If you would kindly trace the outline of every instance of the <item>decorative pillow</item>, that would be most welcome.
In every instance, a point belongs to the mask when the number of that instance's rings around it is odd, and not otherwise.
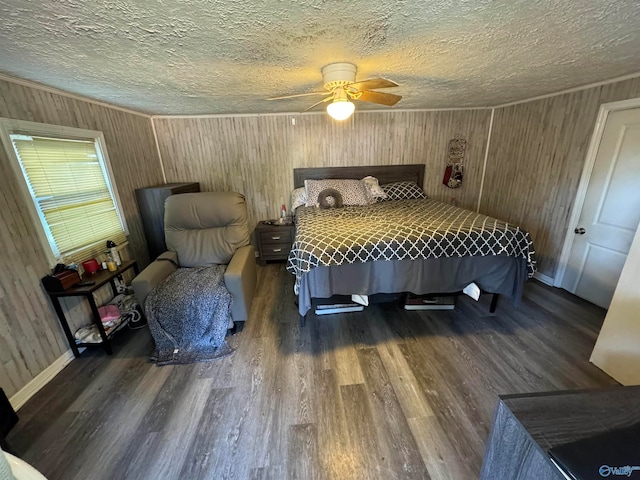
[[[420,187],[415,182],[407,181],[402,182],[396,182],[382,185],[381,188],[387,195],[387,200],[421,199],[425,199],[428,198]]]
[[[322,191],[318,196],[320,208],[324,209],[335,208],[341,208],[343,205],[342,195],[335,189],[330,188]]]
[[[387,195],[384,191],[380,186],[377,178],[371,176],[367,176],[361,180],[365,185],[369,199],[369,203],[374,203],[382,199],[386,199]]]
[[[305,186],[307,194],[307,201],[306,206],[314,206],[320,203],[319,195],[323,190],[330,189],[334,189],[340,193],[344,205],[369,205],[369,200],[364,183],[359,180],[353,179],[327,179],[325,180],[305,180]]]
[[[300,206],[304,206],[307,202],[307,196],[305,187],[295,188],[291,193],[291,212],[295,212],[296,208]]]

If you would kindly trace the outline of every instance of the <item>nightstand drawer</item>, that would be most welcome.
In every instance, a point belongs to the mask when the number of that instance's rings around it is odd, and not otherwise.
[[[263,245],[270,244],[291,244],[293,240],[291,237],[291,229],[289,228],[276,227],[267,231],[259,232],[260,240]]]
[[[280,244],[267,244],[263,245],[262,250],[263,255],[265,259],[280,259],[287,258],[291,248],[291,243],[282,243]]]

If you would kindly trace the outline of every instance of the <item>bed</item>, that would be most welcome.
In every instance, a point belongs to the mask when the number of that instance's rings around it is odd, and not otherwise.
[[[296,276],[295,289],[302,326],[314,299],[323,299],[338,295],[371,295],[409,292],[415,294],[442,294],[462,291],[468,284],[475,283],[483,292],[504,295],[518,303],[522,294],[524,282],[535,273],[535,254],[529,234],[518,227],[496,219],[427,198],[386,201],[369,205],[327,209],[301,206],[295,211],[296,233],[286,269]],[[396,165],[398,166],[337,167],[294,169],[294,188],[303,187],[305,179],[360,179],[369,175],[376,177],[381,185],[394,182],[409,181],[423,187],[424,165]]]

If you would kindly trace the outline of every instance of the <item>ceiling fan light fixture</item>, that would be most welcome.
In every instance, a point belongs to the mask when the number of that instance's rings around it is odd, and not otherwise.
[[[334,90],[333,101],[327,107],[327,113],[334,119],[340,121],[345,120],[351,116],[355,109],[355,105],[349,99],[346,92],[343,88],[339,87]]]
[[[304,111],[309,111],[320,105],[329,103],[326,109],[328,114],[334,119],[341,121],[350,117],[355,112],[355,104],[350,100],[357,100],[391,107],[396,104],[402,97],[398,95],[376,91],[379,89],[396,87],[400,85],[386,78],[375,78],[356,82],[357,69],[354,64],[343,62],[330,64],[322,68],[323,86],[326,92],[318,91],[288,95],[270,98],[267,100],[287,99],[300,97],[321,95],[325,97],[312,105]]]
[[[334,119],[340,121],[348,119],[353,113],[355,109],[355,105],[347,99],[336,100],[327,106],[327,113]]]

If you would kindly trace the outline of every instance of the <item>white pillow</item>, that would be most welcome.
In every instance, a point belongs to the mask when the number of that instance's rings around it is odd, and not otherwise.
[[[386,199],[387,195],[381,187],[380,187],[378,179],[372,176],[367,176],[361,180],[365,185],[369,199],[369,203],[375,203],[379,200]]]
[[[342,197],[343,205],[368,205],[370,202],[365,185],[362,181],[355,179],[326,179],[324,180],[305,180],[305,187],[307,195],[307,199],[306,206],[314,206],[319,203],[319,194],[327,189],[334,189],[338,191]]]
[[[295,212],[296,208],[300,206],[304,206],[307,202],[307,195],[305,187],[295,188],[291,193],[291,212]]]

